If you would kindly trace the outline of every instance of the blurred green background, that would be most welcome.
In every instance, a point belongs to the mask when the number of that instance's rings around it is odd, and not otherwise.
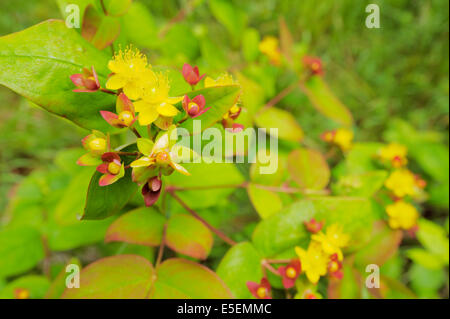
[[[325,78],[333,91],[348,107],[356,119],[356,141],[399,141],[413,148],[416,141],[438,143],[448,146],[449,112],[449,4],[447,0],[423,1],[393,0],[389,1],[301,1],[285,0],[231,1],[236,9],[233,19],[224,21],[207,1],[179,1],[173,0],[157,1],[138,1],[149,9],[140,16],[147,24],[155,26],[138,33],[132,31],[140,26],[122,25],[129,41],[147,50],[151,63],[179,66],[186,61],[195,63],[212,75],[222,70],[244,69],[239,54],[243,50],[232,34],[242,32],[245,26],[256,29],[261,36],[270,35],[278,36],[279,18],[284,17],[300,49],[323,58],[326,71]],[[52,167],[55,154],[66,147],[79,147],[80,140],[87,132],[42,110],[4,87],[0,87],[0,212],[5,210],[20,181],[34,171]],[[0,36],[19,31],[50,18],[62,18],[56,0],[17,0],[0,2]],[[330,126],[301,93],[295,91],[280,102],[279,106],[292,112],[308,136],[315,139]],[[448,184],[446,189],[431,194],[433,206],[426,211],[426,216],[434,219],[448,215]],[[367,29],[364,24],[366,16],[365,8],[370,2],[380,5],[381,29]],[[272,79],[260,78],[267,100],[274,96],[289,83],[289,78]],[[175,17],[179,16],[182,8],[180,21],[165,30],[166,25]],[[156,32],[165,32],[159,41],[153,41]],[[434,277],[427,278],[422,274],[425,282],[432,282]],[[403,266],[393,265],[391,271],[396,271]],[[448,295],[448,287],[441,295]],[[433,170],[439,174],[439,166]],[[431,297],[437,293],[431,289]]]

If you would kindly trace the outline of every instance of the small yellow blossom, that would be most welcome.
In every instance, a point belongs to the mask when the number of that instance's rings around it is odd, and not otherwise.
[[[398,169],[393,171],[385,182],[385,186],[392,191],[395,196],[401,198],[408,195],[412,196],[415,194],[415,190],[416,180],[414,174],[407,169]]]
[[[157,73],[154,87],[146,87],[142,96],[142,100],[135,102],[135,110],[140,113],[138,119],[140,125],[148,125],[157,120],[159,116],[167,118],[171,118],[178,114],[178,110],[174,105],[182,100],[184,97],[169,97],[170,84],[167,75],[161,73]]]
[[[106,88],[113,90],[123,89],[124,94],[129,98],[133,100],[139,99],[142,95],[145,87],[153,85],[156,79],[155,74],[151,69],[151,65],[147,64],[146,56],[142,54],[138,49],[129,48],[124,51],[120,50],[108,64],[108,68],[114,73],[108,80],[106,84]]]
[[[259,50],[268,57],[273,64],[278,65],[280,64],[281,60],[281,53],[279,47],[278,39],[276,37],[270,36],[266,36],[259,44]]]
[[[391,162],[392,166],[398,168],[407,164],[407,148],[404,146],[396,143],[392,143],[382,148],[379,151],[379,156],[382,160]]]
[[[334,139],[334,143],[340,147],[343,151],[347,151],[348,150],[352,147],[352,144],[354,136],[353,132],[347,129],[343,128],[340,128],[335,131]]]
[[[344,233],[342,226],[336,224],[327,227],[325,233],[320,232],[311,236],[311,239],[316,242],[321,244],[323,250],[326,254],[330,255],[337,254],[339,260],[343,260],[343,254],[341,249],[347,246],[350,239],[349,235]]]
[[[389,224],[391,228],[396,229],[402,229],[407,230],[413,228],[416,224],[419,214],[417,210],[414,206],[410,204],[400,200],[386,207],[386,211],[389,217]]]
[[[328,263],[329,259],[327,255],[322,249],[321,245],[316,242],[312,241],[309,245],[307,251],[299,247],[296,247],[295,250],[300,260],[302,267],[302,269],[305,273],[308,279],[311,283],[315,284],[319,281],[320,277],[326,275]]]

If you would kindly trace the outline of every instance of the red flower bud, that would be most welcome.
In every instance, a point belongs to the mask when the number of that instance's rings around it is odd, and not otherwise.
[[[72,91],[74,92],[95,92],[99,90],[100,88],[100,84],[95,70],[93,66],[90,70],[86,68],[83,69],[83,73],[79,74],[73,74],[70,78],[74,85],[78,88]]]
[[[159,177],[156,176],[152,178],[146,183],[145,184],[142,189],[142,194],[144,198],[145,204],[148,207],[153,205],[159,198],[161,192],[162,186],[162,182],[159,178]]]
[[[301,271],[301,263],[299,259],[293,259],[288,265],[284,266],[280,266],[278,269],[279,274],[282,276],[282,281],[284,288],[288,289],[293,287],[298,276],[300,275]]]
[[[312,233],[316,233],[320,231],[323,227],[324,223],[323,221],[318,222],[313,217],[312,219],[306,222],[304,222],[304,224],[307,230]]]
[[[317,75],[322,76],[324,73],[324,71],[321,59],[320,59],[316,57],[305,56],[303,59],[303,63],[310,71],[313,75]]]
[[[247,287],[253,296],[258,299],[272,299],[271,294],[271,287],[269,282],[266,278],[262,278],[260,283],[259,284],[255,282],[248,281],[247,283]]]
[[[199,74],[199,70],[197,66],[193,67],[192,66],[188,64],[184,64],[182,69],[182,73],[185,80],[188,83],[192,86],[196,85],[196,84],[206,75],[204,74],[200,76]]]
[[[328,266],[328,272],[330,276],[331,277],[340,280],[343,278],[342,266],[342,262],[338,260],[338,256],[336,253],[330,256],[330,260]]]
[[[185,96],[182,103],[183,108],[190,117],[195,118],[201,115],[210,109],[212,107],[205,108],[205,103],[206,105],[205,99],[203,95],[199,95],[195,97],[191,100],[190,99],[186,94]]]

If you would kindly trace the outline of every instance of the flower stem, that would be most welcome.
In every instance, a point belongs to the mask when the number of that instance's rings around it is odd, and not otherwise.
[[[139,132],[138,132],[136,128],[132,127],[130,127],[130,130],[135,134],[137,138],[141,138],[142,137]]]
[[[180,205],[184,208],[195,218],[201,222],[209,229],[225,242],[232,246],[238,243],[235,242],[219,230],[215,228],[211,225],[186,204],[178,195],[176,195],[174,190],[172,189],[166,189],[171,196],[180,203]]]
[[[163,231],[161,242],[158,253],[157,259],[155,264],[155,268],[157,268],[161,262],[162,260],[163,255],[165,246],[166,234],[167,226],[167,222],[164,226]]]
[[[118,93],[107,89],[105,88],[100,88],[100,91],[108,94],[114,95],[118,95]]]

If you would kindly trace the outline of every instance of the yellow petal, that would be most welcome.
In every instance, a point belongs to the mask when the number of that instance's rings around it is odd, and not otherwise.
[[[165,133],[157,140],[153,148],[152,153],[155,154],[168,148],[169,144],[169,137],[167,133]]]
[[[190,173],[182,166],[174,162],[171,162],[170,165],[172,167],[179,172],[185,175],[190,176]]]
[[[138,117],[139,121],[139,124],[144,126],[152,123],[157,119],[159,115],[157,111],[153,108],[148,108],[140,112]]]
[[[142,89],[134,84],[127,83],[123,88],[124,94],[132,100],[134,100],[139,99],[142,95],[143,92]]]
[[[175,104],[182,101],[185,98],[182,96],[180,97],[171,97],[167,98],[167,101],[166,102],[170,104]]]
[[[157,109],[158,113],[164,116],[168,117],[172,117],[178,114],[178,109],[172,105],[164,102],[159,105],[158,105]]]
[[[145,100],[139,100],[141,101],[134,102],[134,107],[136,112],[142,112],[147,109],[150,108],[152,108],[152,105],[144,101]]]
[[[106,88],[112,90],[116,90],[122,88],[126,83],[126,81],[122,76],[118,75],[112,75],[109,79],[106,84]]]
[[[134,161],[129,165],[134,168],[139,167],[147,167],[153,164],[154,162],[154,160],[148,157],[142,157],[137,160]]]
[[[108,64],[108,68],[114,73],[120,73],[121,71],[120,65],[114,60],[110,60]]]

